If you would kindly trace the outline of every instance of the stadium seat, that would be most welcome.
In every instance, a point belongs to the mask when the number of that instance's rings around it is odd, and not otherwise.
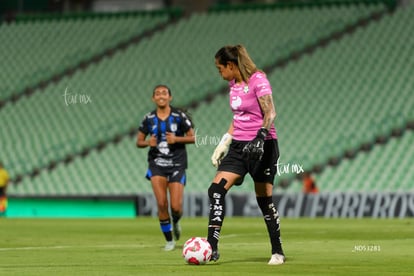
[[[82,149],[94,146],[139,125],[145,113],[155,108],[150,98],[154,84],[166,83],[173,89],[173,105],[187,106],[226,86],[214,66],[214,54],[221,45],[243,42],[260,68],[274,63],[278,60],[356,22],[360,19],[383,8],[375,5],[360,7],[353,6],[324,8],[241,11],[224,13],[194,14],[122,51],[68,77],[13,104],[7,105],[0,110],[0,116],[13,129],[8,135],[0,134],[4,145],[19,144],[13,151],[5,149],[9,146],[0,145],[1,152],[6,152],[5,164],[9,164],[12,176],[30,172],[33,168],[61,159],[70,154],[78,154]],[[405,46],[406,41],[413,41],[408,30],[414,27],[409,19],[413,9],[399,10],[302,58],[268,74],[273,87],[277,113],[276,126],[278,130],[281,162],[302,164],[306,170],[333,157],[341,157],[346,150],[358,148],[362,143],[373,142],[378,135],[387,135],[394,129],[413,119],[412,79],[409,74],[410,64],[396,57],[395,50],[408,60],[412,59],[410,48]],[[126,137],[116,144],[109,144],[100,151],[94,150],[84,158],[76,157],[72,163],[58,165],[56,169],[12,187],[9,193],[19,195],[34,194],[115,195],[151,192],[151,188],[144,176],[146,169],[146,150],[135,149],[135,137]],[[227,95],[215,97],[211,102],[198,105],[192,112],[200,140],[207,136],[205,144],[188,146],[189,164],[187,191],[205,191],[215,172],[209,161],[216,142],[226,130],[231,119]],[[317,179],[322,184],[326,180],[327,190],[373,189],[372,185],[378,181],[374,176],[365,180],[360,176],[365,172],[353,167],[364,154],[360,154],[355,160],[342,160],[337,168],[326,169]],[[93,101],[88,104],[66,104],[64,96],[66,89],[72,94],[89,95]],[[68,62],[78,55],[84,57],[97,50],[100,44],[96,44],[65,54]],[[235,191],[251,191],[253,187],[249,178]],[[367,170],[374,164],[370,156],[379,150],[375,149],[366,154]],[[406,178],[400,177],[401,182],[389,189],[407,187]],[[123,39],[122,35],[108,34],[109,40]],[[263,21],[262,31],[258,32],[255,22]],[[291,185],[293,192],[301,191],[301,185]],[[277,182],[286,177],[296,177],[292,174],[277,177]],[[50,64],[51,70],[62,70]],[[43,76],[41,71],[33,80]],[[228,29],[221,31],[225,22]],[[399,154],[405,154],[397,147]],[[388,180],[396,179],[387,175]]]

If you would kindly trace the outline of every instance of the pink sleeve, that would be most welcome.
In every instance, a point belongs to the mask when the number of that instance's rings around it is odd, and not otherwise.
[[[264,74],[262,72],[261,74],[257,74],[253,80],[254,82],[254,90],[257,98],[261,97],[265,95],[269,95],[272,94],[272,89],[270,84],[268,80]]]

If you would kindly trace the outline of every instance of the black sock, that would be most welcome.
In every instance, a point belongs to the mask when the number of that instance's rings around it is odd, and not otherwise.
[[[282,248],[280,236],[280,221],[278,212],[274,204],[271,196],[269,197],[257,197],[257,201],[260,208],[262,212],[268,232],[271,243],[272,250],[272,254],[278,253],[284,255]]]
[[[182,214],[174,211],[172,211],[172,218],[173,224],[175,224],[179,221],[182,216]]]
[[[160,224],[161,230],[163,233],[165,237],[166,241],[172,241],[173,239],[172,235],[172,231],[171,220],[169,219],[165,219],[167,220],[159,220]]]
[[[225,196],[228,191],[223,187],[227,182],[224,178],[217,184],[213,182],[208,190],[208,193],[210,201],[210,209],[208,231],[208,237],[207,239],[211,246],[213,251],[217,251],[218,247],[218,243],[221,229],[223,222],[225,214]]]

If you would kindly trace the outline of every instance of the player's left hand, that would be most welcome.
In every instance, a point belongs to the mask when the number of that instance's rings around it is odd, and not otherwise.
[[[264,128],[260,128],[262,129],[259,129],[255,138],[251,141],[246,144],[243,149],[243,155],[249,160],[261,160],[264,153],[264,140],[265,138],[268,134],[268,130]]]
[[[176,138],[175,134],[170,132],[166,132],[166,139],[168,144],[175,144],[176,142]]]

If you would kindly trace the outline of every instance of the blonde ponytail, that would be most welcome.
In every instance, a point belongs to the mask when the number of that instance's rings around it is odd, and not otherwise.
[[[236,45],[235,48],[237,49],[238,55],[238,66],[242,78],[245,83],[248,83],[249,78],[256,72],[259,71],[256,66],[252,59],[250,57],[246,49],[243,45]]]

